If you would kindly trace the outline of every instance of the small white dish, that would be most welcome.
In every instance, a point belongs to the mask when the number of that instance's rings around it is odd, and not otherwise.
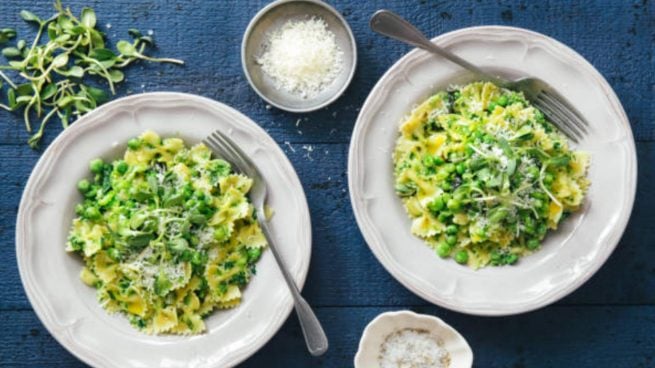
[[[374,88],[361,109],[351,140],[348,171],[350,195],[357,222],[370,249],[390,274],[415,294],[437,305],[460,312],[479,315],[509,315],[530,311],[557,301],[580,287],[602,266],[618,244],[629,219],[635,197],[637,177],[637,162],[635,146],[629,122],[617,96],[602,75],[579,54],[556,40],[535,32],[513,27],[486,26],[462,29],[439,36],[432,41],[485,69],[491,69],[508,77],[533,76],[545,80],[581,111],[591,125],[589,135],[573,148],[591,153],[592,161],[588,175],[591,185],[583,208],[561,224],[559,229],[549,234],[540,250],[522,259],[514,266],[484,268],[476,271],[447,260],[440,259],[425,243],[410,233],[411,222],[394,190],[394,175],[391,155],[398,136],[398,127],[402,119],[418,104],[434,93],[448,88],[450,84],[471,82],[471,77],[455,64],[421,50],[413,50],[391,67]]]
[[[347,22],[339,12],[327,3],[319,0],[279,0],[271,3],[259,11],[251,21],[244,33],[241,50],[241,56],[242,66],[246,77],[251,86],[260,97],[272,105],[283,110],[297,113],[314,111],[329,105],[341,96],[351,82],[355,72],[357,61],[357,50],[355,38]],[[314,97],[306,98],[275,88],[275,83],[262,69],[255,59],[262,55],[268,35],[290,20],[305,20],[315,16],[321,18],[326,22],[328,29],[335,34],[337,44],[343,53],[343,66],[338,76],[327,86]]]
[[[409,311],[398,311],[396,312],[386,312],[379,315],[368,324],[364,330],[354,361],[355,368],[374,368],[379,367],[378,358],[380,354],[382,345],[387,337],[393,333],[405,329],[424,330],[437,337],[443,342],[443,348],[448,351],[450,358],[449,368],[471,368],[473,361],[473,353],[465,338],[453,328],[442,320],[431,315],[419,314]]]
[[[293,308],[292,298],[270,251],[265,251],[257,266],[257,273],[243,291],[243,302],[234,309],[216,311],[204,319],[208,330],[204,334],[191,336],[148,335],[134,329],[123,314],[110,315],[97,302],[94,289],[84,285],[78,276],[84,264],[80,256],[65,252],[65,245],[75,206],[82,199],[76,188],[76,181],[88,174],[88,164],[91,159],[101,156],[106,161],[115,159],[125,151],[127,140],[149,129],[164,137],[179,136],[188,144],[196,144],[214,130],[219,129],[230,136],[257,164],[268,184],[269,191],[268,204],[276,211],[270,222],[279,250],[297,285],[302,288],[307,274],[311,252],[311,227],[308,208],[303,189],[293,168],[281,149],[265,131],[244,115],[221,103],[202,97],[179,93],[148,93],[123,98],[104,105],[84,116],[57,137],[44,153],[31,174],[22,197],[16,225],[16,252],[20,275],[26,293],[37,315],[54,338],[74,355],[91,366],[114,367],[228,367],[238,364],[262,347],[277,332]]]

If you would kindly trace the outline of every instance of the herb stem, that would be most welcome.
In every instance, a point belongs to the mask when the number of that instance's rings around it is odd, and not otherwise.
[[[12,83],[14,82],[0,70],[0,77],[6,81],[13,89],[17,89],[17,88],[16,84]],[[5,68],[0,68],[0,69],[4,69]]]

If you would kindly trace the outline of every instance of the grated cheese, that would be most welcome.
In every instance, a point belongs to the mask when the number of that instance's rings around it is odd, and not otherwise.
[[[262,66],[262,70],[274,80],[277,89],[283,90],[307,98],[314,97],[335,79],[342,69],[343,65],[343,53],[337,45],[334,33],[328,29],[325,21],[321,18],[313,17],[307,20],[299,21],[289,20],[281,28],[270,34],[265,53],[257,61]]]
[[[443,343],[439,341],[427,331],[411,329],[404,329],[393,333],[388,336],[382,345],[380,354],[378,358],[380,364],[380,368],[447,368],[450,364],[450,356],[447,350],[442,347]]]

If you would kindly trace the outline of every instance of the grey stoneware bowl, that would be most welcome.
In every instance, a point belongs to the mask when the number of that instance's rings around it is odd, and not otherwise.
[[[269,104],[286,111],[299,113],[317,110],[330,104],[343,94],[351,81],[355,72],[357,60],[356,42],[349,26],[341,14],[328,4],[318,0],[279,0],[271,3],[259,11],[251,21],[246,30],[243,37],[241,53],[242,64],[245,75],[252,88]],[[263,54],[268,35],[283,25],[289,20],[304,20],[312,17],[322,18],[326,22],[328,29],[335,34],[336,42],[343,53],[343,66],[338,76],[327,86],[315,96],[306,98],[281,90],[276,89],[273,80],[263,72],[262,68],[257,62],[257,58]]]

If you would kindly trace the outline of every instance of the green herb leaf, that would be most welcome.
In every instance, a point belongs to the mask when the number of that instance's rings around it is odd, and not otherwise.
[[[85,26],[90,28],[94,28],[96,24],[96,15],[93,9],[88,7],[86,7],[82,9],[81,16],[81,21]]]
[[[106,91],[103,90],[99,88],[88,86],[85,87],[87,95],[91,97],[98,105],[103,103],[109,100],[109,96]]]
[[[112,59],[116,58],[116,56],[114,52],[108,49],[102,48],[97,48],[92,50],[89,54],[90,57],[95,59],[99,61],[103,61]]]
[[[13,109],[17,106],[16,99],[16,93],[14,89],[13,88],[9,88],[7,92],[7,96],[9,107]]]
[[[40,96],[42,100],[46,100],[54,96],[57,91],[57,88],[55,84],[51,83],[45,86],[41,92]]]
[[[0,44],[8,42],[12,38],[16,37],[16,31],[13,29],[9,28],[5,28],[5,29],[0,30]]]
[[[42,20],[37,16],[33,13],[27,10],[22,10],[20,13],[21,18],[26,21],[29,22],[34,22],[38,24],[42,24]]]
[[[120,70],[114,69],[110,71],[109,70],[109,75],[113,83],[118,83],[124,80],[124,75]]]
[[[15,58],[21,56],[21,53],[19,49],[15,47],[7,47],[2,50],[3,57],[4,56],[8,58]]]
[[[134,45],[127,41],[123,40],[120,40],[116,45],[117,50],[123,55],[126,56],[133,56],[136,54],[136,50],[134,46]]]
[[[83,78],[84,74],[84,69],[81,67],[76,65],[71,67],[71,68],[64,72],[60,71],[60,74],[67,76],[78,78]]]
[[[28,83],[24,83],[17,86],[17,88],[15,89],[18,96],[30,96],[34,93],[33,92],[32,84]]]
[[[59,54],[52,60],[51,65],[54,68],[60,68],[67,65],[69,60],[69,57],[67,53],[61,53],[63,54]]]
[[[137,29],[132,28],[128,30],[128,34],[132,37],[136,39],[140,38],[142,37],[142,33]]]

